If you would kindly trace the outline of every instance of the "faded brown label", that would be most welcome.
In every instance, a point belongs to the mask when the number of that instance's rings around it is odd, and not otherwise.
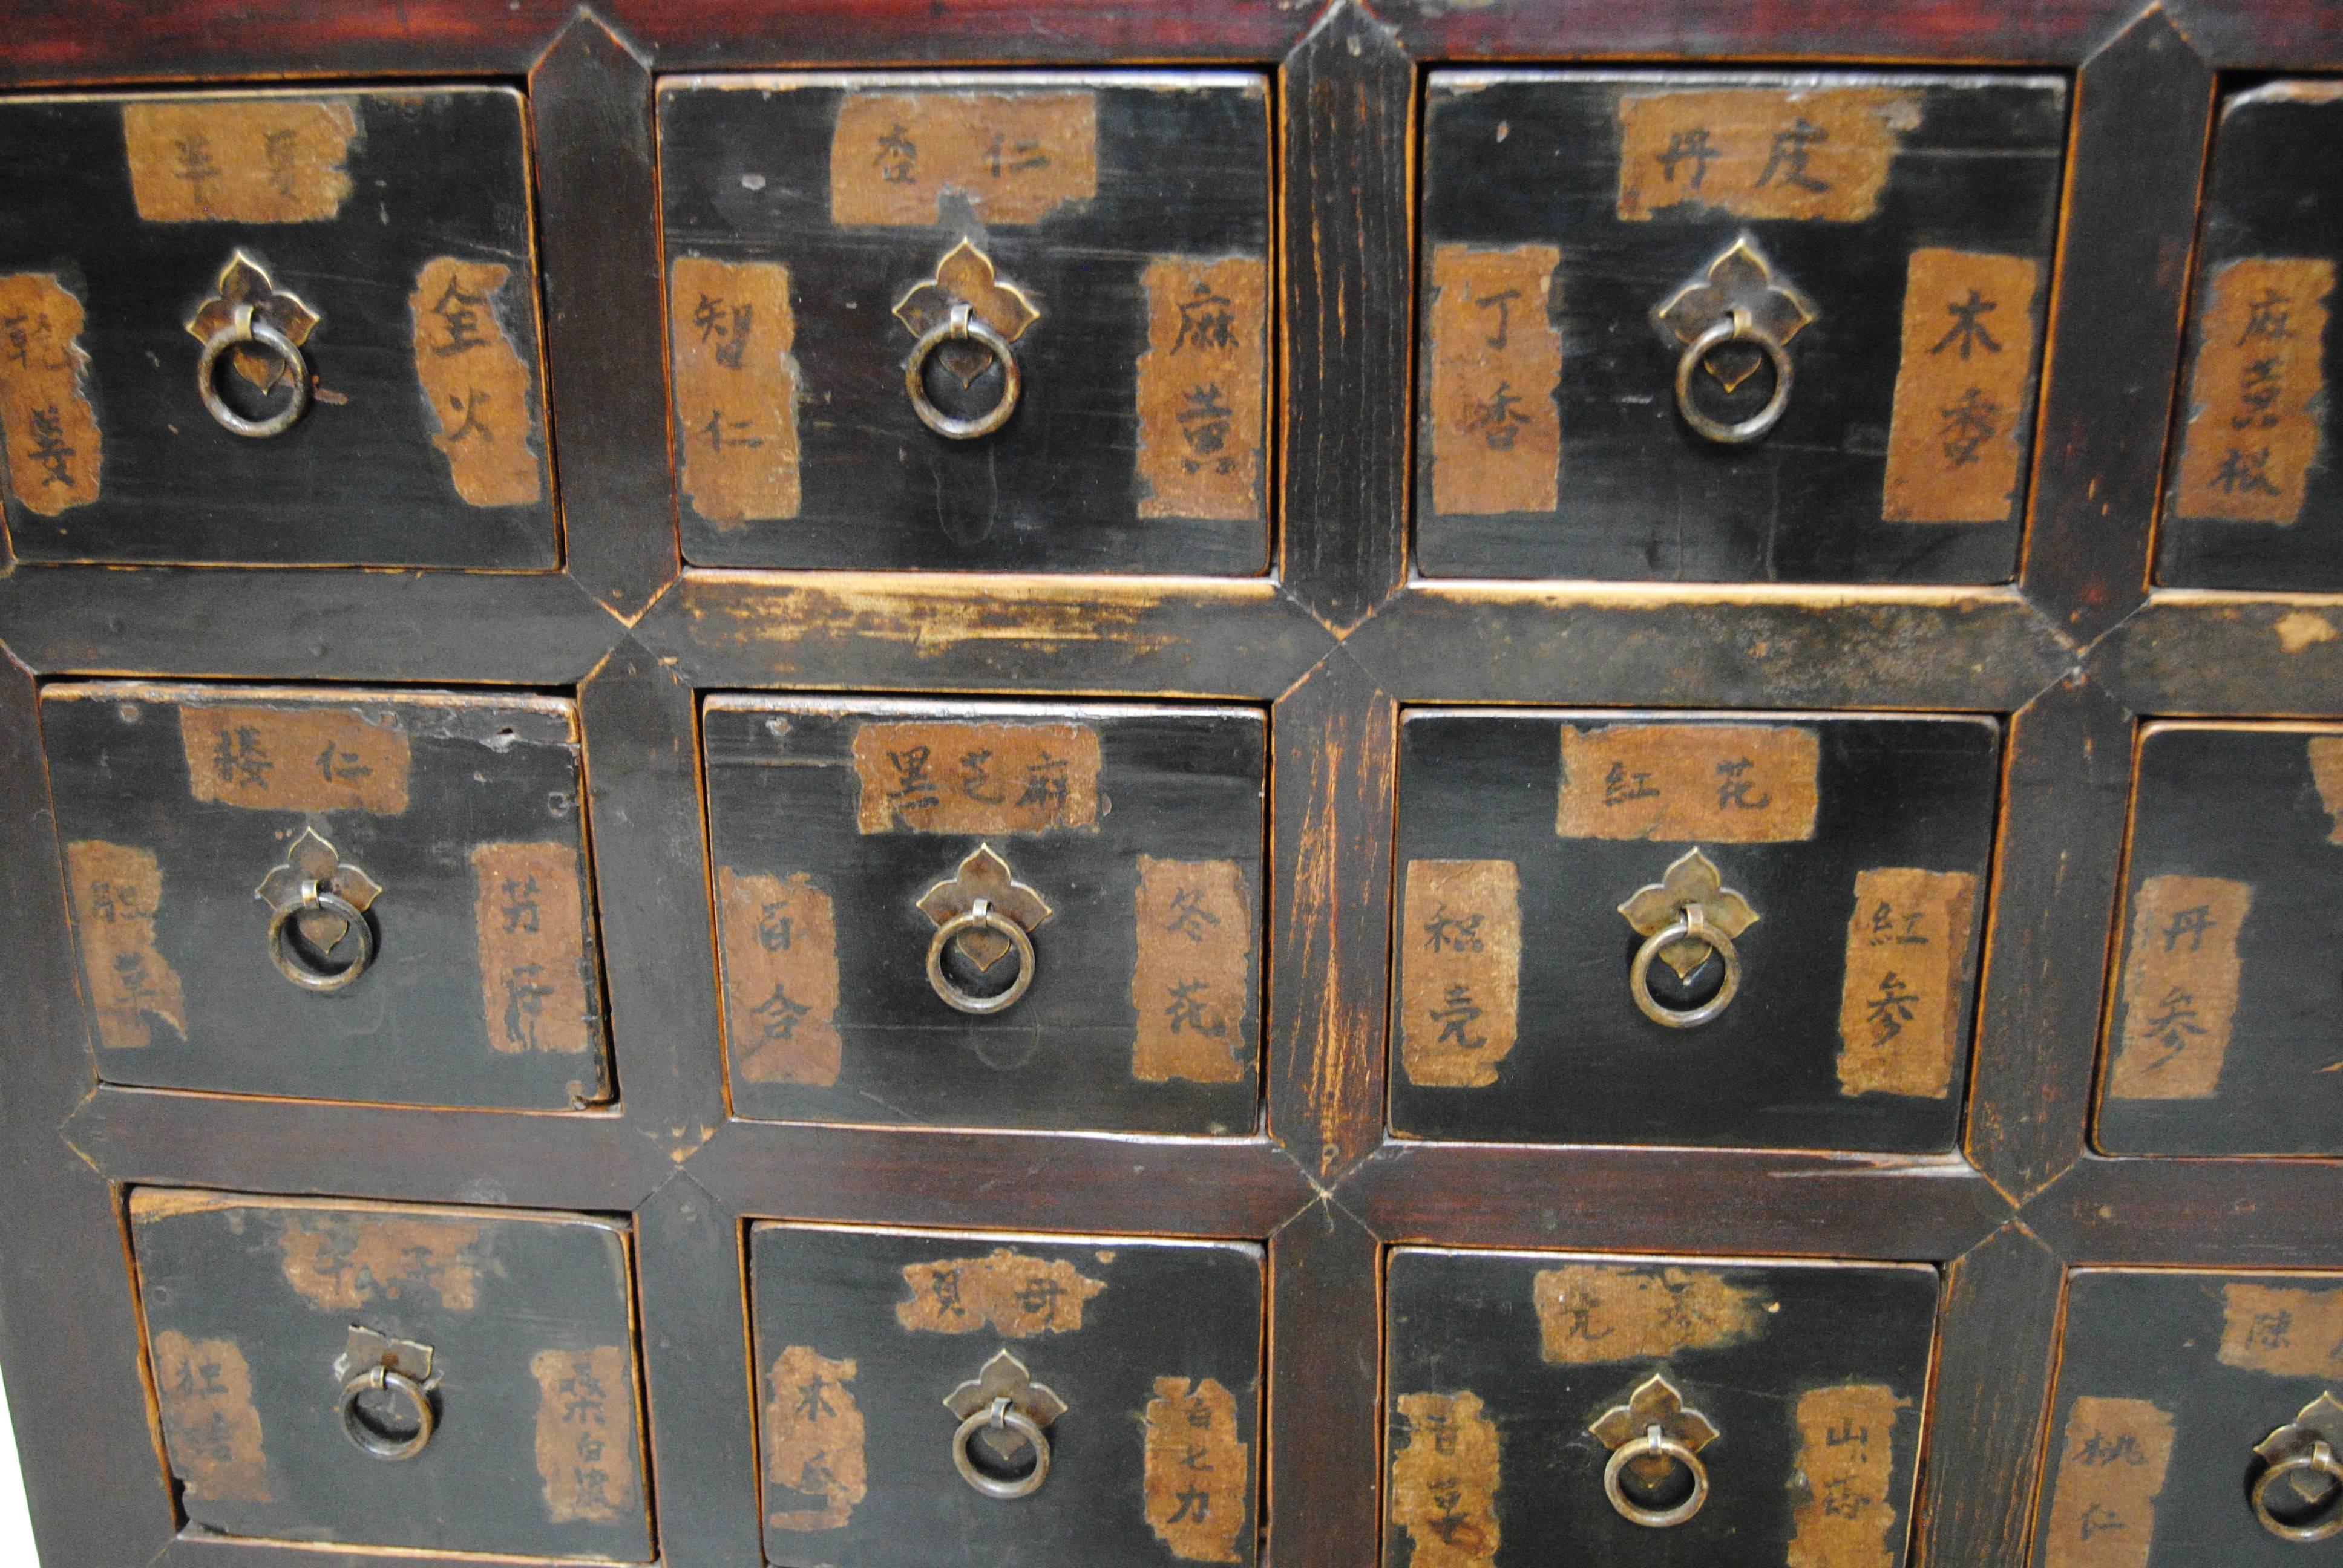
[[[1818,793],[1819,739],[1812,729],[1753,725],[1622,724],[1589,729],[1566,725],[1561,729],[1562,771],[1556,831],[1561,837],[1743,843],[1805,840],[1814,835]]]
[[[102,437],[87,393],[88,356],[77,340],[85,317],[82,304],[54,274],[0,275],[0,435],[5,435],[8,483],[18,504],[46,518],[100,498],[103,460]]]
[[[841,1040],[834,1021],[840,989],[832,900],[802,872],[789,879],[718,869],[719,917],[727,1037],[733,1070],[747,1081],[834,1085],[842,1063]]]
[[[100,1042],[107,1050],[140,1049],[156,1043],[157,1024],[183,1041],[186,1038],[186,1011],[180,979],[156,948],[155,925],[162,890],[158,859],[149,849],[95,840],[67,842],[65,856],[76,940]]]
[[[1841,1042],[1837,1069],[1841,1094],[1887,1093],[1942,1099],[1947,1097],[1959,1053],[1966,964],[1976,879],[1972,873],[1892,868],[1862,870],[1856,875],[1855,908],[1848,925],[1839,1029]]]
[[[2175,1431],[2173,1418],[2148,1401],[2084,1396],[2075,1400],[2065,1432],[2044,1547],[2043,1568],[2147,1568],[2150,1559],[2157,1503],[2164,1485]]]
[[[482,1260],[481,1228],[477,1222],[338,1211],[289,1210],[274,1214],[283,1275],[295,1291],[317,1307],[331,1312],[353,1312],[377,1302],[430,1301],[447,1311],[468,1312],[475,1306]]]
[[[1768,1304],[1759,1292],[1730,1284],[1723,1271],[1668,1265],[1578,1263],[1539,1271],[1533,1282],[1533,1298],[1539,1321],[1544,1360],[1555,1364],[1582,1364],[1670,1356],[1684,1351],[1738,1344],[1762,1332]]]
[[[727,532],[756,520],[793,518],[802,500],[798,417],[799,370],[793,353],[795,327],[788,267],[774,262],[730,262],[681,255],[671,263],[669,314],[678,440],[682,447],[684,488],[696,515]]]
[[[1407,863],[1400,939],[1400,1026],[1402,1065],[1410,1082],[1418,1086],[1484,1087],[1497,1082],[1498,1067],[1516,1044],[1520,959],[1519,872],[1513,861],[1416,859]]]
[[[164,1330],[153,1338],[154,1376],[170,1472],[185,1484],[187,1500],[212,1503],[269,1503],[272,1499],[261,1424],[254,1401],[249,1366],[237,1343],[226,1339],[193,1340],[176,1330]]]
[[[989,94],[940,90],[912,93],[848,92],[840,102],[830,154],[830,217],[837,226],[930,226],[945,220],[944,199],[949,192],[964,196],[976,218],[988,226],[1032,224],[1070,202],[1091,200],[1097,192],[1096,102],[1091,90]]]
[[[2200,1099],[2214,1096],[2230,1038],[2240,983],[2238,933],[2250,908],[2253,889],[2245,882],[2217,878],[2167,875],[2147,878],[2137,891],[2122,979],[2122,1020],[2107,1093],[2117,1099]]]
[[[1561,252],[1555,246],[1527,245],[1501,249],[1444,244],[1434,248],[1430,316],[1433,510],[1444,516],[1556,510],[1560,454],[1559,412],[1554,397],[1562,369],[1562,342],[1549,317]]]
[[[1132,1060],[1133,1078],[1151,1083],[1183,1079],[1205,1083],[1242,1081],[1252,1061],[1250,1012],[1253,920],[1242,867],[1234,860],[1182,861],[1141,855],[1135,904],[1136,958],[1130,992],[1137,1020]]]
[[[477,507],[531,505],[542,496],[539,436],[528,367],[501,321],[495,305],[511,273],[506,266],[441,256],[423,265],[411,300],[415,366],[425,397],[439,423],[432,442],[449,463],[452,483],[465,503]]]
[[[387,815],[403,814],[408,804],[409,739],[403,730],[347,708],[227,706],[184,703],[177,709],[194,799],[256,809],[309,812],[353,809]]]
[[[1478,1395],[1466,1392],[1452,1394],[1421,1392],[1400,1395],[1395,1404],[1405,1425],[1405,1442],[1393,1453],[1390,1497],[1391,1524],[1407,1532],[1411,1542],[1410,1568],[1492,1568],[1502,1540],[1493,1501],[1501,1484],[1499,1436]]]
[[[769,1375],[764,1432],[769,1526],[779,1531],[808,1532],[843,1528],[866,1495],[868,1480],[864,1419],[847,1386],[857,1375],[857,1361],[825,1359],[809,1346],[788,1346],[775,1361]],[[813,1505],[790,1508],[770,1506],[784,1501]]]
[[[2315,785],[2324,809],[2330,819],[2329,843],[2343,844],[2343,736],[2323,736],[2310,738],[2308,742],[2308,760]]]
[[[261,224],[319,221],[336,217],[354,187],[346,165],[358,126],[354,105],[350,100],[250,97],[125,103],[121,112],[135,205],[142,220],[165,223],[218,222]]]
[[[2177,478],[2177,507],[2182,517],[2288,525],[2298,519],[2308,476],[2320,456],[2323,432],[2323,341],[2336,272],[2331,259],[2252,257],[2233,261],[2215,269],[2205,296]]]
[[[1193,1562],[1232,1563],[1242,1560],[1234,1543],[1246,1520],[1251,1469],[1251,1449],[1239,1430],[1234,1396],[1215,1380],[1157,1377],[1146,1409],[1143,1481],[1145,1517],[1153,1531],[1177,1558]]]
[[[1106,1289],[1106,1282],[1081,1275],[1071,1261],[1026,1256],[1001,1247],[986,1256],[905,1265],[902,1271],[910,1294],[896,1305],[897,1318],[907,1330],[958,1334],[991,1329],[1007,1337],[1021,1338],[1045,1332],[1071,1332],[1081,1329],[1084,1303]]]
[[[2032,380],[2038,265],[2026,257],[1930,247],[1914,250],[1909,258],[1903,316],[1901,355],[1893,404],[1882,512],[1886,521],[1926,523],[1996,522],[2009,518],[2017,501],[2025,430],[2022,418]]]
[[[1873,216],[1903,134],[1920,124],[1920,104],[1910,93],[1885,87],[1775,87],[1745,86],[1622,94],[1619,103],[1622,146],[1616,216],[1635,222],[1679,206],[1703,206],[1747,217],[1854,222]]]
[[[2218,1360],[2226,1364],[2283,1377],[2328,1379],[2343,1378],[2343,1288],[2316,1289],[2280,1287],[2239,1282],[2225,1284],[2225,1325]]]
[[[1896,1538],[1898,1512],[1890,1494],[1897,1412],[1907,1404],[1885,1384],[1852,1384],[1810,1390],[1800,1396],[1795,1412],[1800,1442],[1797,1467],[1805,1493],[1794,1508],[1795,1533],[1787,1553],[1787,1568],[1893,1568],[1902,1559]]]
[[[540,1392],[534,1447],[549,1521],[609,1523],[627,1517],[637,1506],[634,1394],[629,1354],[623,1346],[598,1346],[585,1351],[545,1350],[533,1356],[529,1366]]]
[[[1167,256],[1151,261],[1141,280],[1148,303],[1148,347],[1136,359],[1140,517],[1252,520],[1263,514],[1262,454],[1265,407],[1267,262],[1242,256],[1213,260]]]
[[[475,917],[488,1043],[498,1052],[585,1052],[593,1043],[592,1003],[587,990],[588,967],[578,849],[560,843],[493,843],[476,846],[470,857],[477,885]]]
[[[1088,724],[913,722],[861,724],[855,732],[851,751],[860,784],[858,827],[865,834],[906,830],[946,834],[1043,832],[1054,829],[1095,830],[1099,811],[1100,738]]]

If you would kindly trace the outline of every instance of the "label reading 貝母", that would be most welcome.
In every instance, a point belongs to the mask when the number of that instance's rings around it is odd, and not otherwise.
[[[682,450],[683,488],[696,515],[726,531],[753,521],[795,518],[801,505],[800,456],[798,420],[799,370],[794,356],[794,320],[789,269],[778,262],[728,262],[695,256],[678,256],[671,264],[669,312],[677,438]]]
[[[83,305],[54,274],[27,273],[0,276],[0,436],[5,436],[8,481],[17,503],[45,518],[99,499],[102,472],[102,438],[86,390],[88,357],[77,339],[85,318]]]
[[[1903,133],[1919,125],[1919,104],[1910,94],[1883,87],[1765,87],[1752,86],[1623,93],[1617,109],[1623,134],[1616,216],[1627,221],[1645,221],[1664,209],[1694,204],[1753,218],[1860,221],[1874,216]]]
[[[1965,975],[1976,890],[1974,874],[1892,867],[1862,870],[1856,875],[1855,908],[1849,921],[1839,1027],[1838,1081],[1842,1094],[1890,1093],[1942,1099],[1948,1095],[1960,1045]]]
[[[1421,1392],[1401,1395],[1395,1403],[1405,1426],[1405,1442],[1393,1453],[1390,1497],[1391,1523],[1408,1533],[1412,1546],[1409,1568],[1492,1568],[1502,1539],[1493,1503],[1501,1483],[1499,1435],[1476,1393],[1466,1392],[1451,1394]]]
[[[1882,515],[1886,521],[1923,523],[1996,522],[2009,519],[2016,504],[2036,336],[2032,321],[2040,268],[2027,257],[1929,247],[1914,250],[1909,258],[1903,313],[1902,347],[1891,417]]]
[[[122,119],[134,203],[141,220],[166,223],[212,222],[262,224],[320,221],[336,217],[354,187],[346,164],[358,128],[354,103],[347,99],[245,97],[169,100],[124,104]]]
[[[407,810],[411,749],[407,733],[391,724],[375,722],[355,709],[320,707],[236,707],[182,704],[178,709],[181,735],[194,799],[261,810],[317,812],[354,809],[397,816]]]
[[[1183,861],[1141,856],[1135,905],[1136,957],[1130,995],[1137,1018],[1131,1068],[1135,1080],[1159,1083],[1176,1078],[1202,1083],[1242,1081],[1252,1062],[1251,1031],[1246,1028],[1251,989],[1253,921],[1242,869],[1234,860]]]
[[[1899,1513],[1890,1495],[1897,1412],[1907,1404],[1885,1384],[1850,1384],[1809,1390],[1799,1396],[1795,1412],[1799,1439],[1797,1472],[1804,1481],[1805,1494],[1794,1508],[1795,1533],[1788,1550],[1786,1568],[1892,1568],[1902,1558],[1895,1537]]]
[[[1561,729],[1561,777],[1556,830],[1564,838],[1754,843],[1811,839],[1816,816],[1820,749],[1818,735],[1811,729],[1755,725],[1620,724],[1586,729],[1567,724]]]
[[[1745,1342],[1763,1331],[1768,1304],[1760,1292],[1735,1285],[1719,1271],[1658,1265],[1578,1263],[1539,1271],[1533,1282],[1533,1299],[1539,1322],[1544,1360],[1564,1365],[1668,1357],[1687,1350],[1706,1350]]]
[[[2122,975],[2122,1015],[2107,1092],[2117,1099],[2200,1099],[2214,1096],[2228,1044],[2240,987],[2239,931],[2251,906],[2252,888],[2246,882],[2217,878],[2164,874],[2145,879],[2137,890]]]
[[[868,1480],[864,1419],[849,1388],[859,1370],[855,1359],[828,1359],[807,1346],[788,1346],[775,1361],[769,1372],[764,1431],[769,1526],[778,1530],[804,1533],[843,1528],[866,1495]],[[811,1505],[781,1507],[783,1503]]]
[[[2177,485],[2178,514],[2185,518],[2292,525],[2301,514],[2308,475],[2321,455],[2324,409],[2323,345],[2336,269],[2330,258],[2247,257],[2217,267],[2205,292]]]
[[[183,1483],[189,1501],[207,1503],[270,1503],[269,1475],[247,1361],[236,1342],[225,1339],[193,1340],[176,1330],[163,1330],[153,1340],[155,1384],[171,1473]]]
[[[636,1503],[634,1392],[629,1355],[622,1346],[598,1346],[585,1350],[545,1350],[533,1356],[529,1366],[539,1391],[535,1448],[548,1517],[553,1523],[617,1522],[632,1510]]]
[[[2225,1285],[2225,1325],[2218,1359],[2222,1363],[2284,1377],[2332,1380],[2343,1376],[2343,1289],[2307,1289],[2234,1282]]]
[[[476,846],[470,856],[476,880],[475,915],[486,1023],[490,1046],[499,1053],[584,1052],[592,1043],[592,1010],[587,990],[584,910],[577,849],[559,843],[491,843]]]
[[[75,935],[100,1045],[108,1050],[139,1049],[156,1043],[157,1025],[183,1041],[186,1037],[185,1007],[180,978],[156,948],[155,924],[161,895],[161,874],[157,859],[149,849],[95,840],[67,842],[65,856]]]
[[[2148,1568],[2157,1502],[2164,1485],[2175,1430],[2173,1418],[2148,1401],[2084,1396],[2076,1399],[2065,1430],[2046,1533],[2042,1568]]]
[[[857,825],[863,834],[898,831],[968,834],[1095,829],[1099,812],[1100,737],[1091,726],[1062,723],[914,722],[862,724],[855,732],[851,750],[860,787]]]
[[[1485,1087],[1497,1081],[1497,1068],[1516,1044],[1520,959],[1519,871],[1513,861],[1416,859],[1407,863],[1399,944],[1401,1064],[1411,1084],[1437,1087]]]
[[[940,91],[914,93],[848,92],[841,98],[830,155],[830,217],[835,226],[931,226],[945,219],[941,206],[948,192],[964,196],[976,218],[988,226],[1031,224],[1068,203],[1091,199],[1098,191],[1096,94],[1079,90],[1010,94]]]
[[[1106,1282],[1083,1276],[1065,1259],[1035,1259],[1001,1247],[982,1257],[905,1265],[902,1271],[910,1294],[896,1305],[896,1316],[905,1329],[953,1334],[977,1332],[989,1327],[1004,1336],[1017,1338],[1046,1332],[1074,1332],[1082,1327],[1084,1303],[1106,1289]]]
[[[541,451],[529,368],[501,321],[496,304],[511,274],[503,265],[442,256],[428,260],[419,271],[410,303],[415,365],[423,394],[437,419],[433,443],[448,462],[452,483],[464,503],[476,507],[533,505],[542,496]]]
[[[1153,1532],[1179,1559],[1196,1562],[1233,1563],[1241,1560],[1234,1543],[1245,1522],[1251,1470],[1250,1448],[1239,1432],[1235,1397],[1216,1380],[1157,1377],[1144,1415],[1143,1484],[1145,1516]]]
[[[786,879],[718,868],[719,940],[727,1033],[732,1070],[747,1081],[834,1085],[842,1063],[842,1043],[834,1020],[840,988],[832,900],[802,872]]]
[[[2308,762],[2321,806],[2330,819],[2328,842],[2343,845],[2343,736],[2318,736],[2308,739]]]
[[[1212,260],[1165,256],[1151,262],[1141,278],[1148,311],[1148,346],[1135,362],[1140,517],[1251,521],[1262,516],[1262,443],[1265,426],[1266,262],[1242,256]]]
[[[1554,397],[1562,368],[1562,339],[1550,317],[1561,251],[1551,246],[1524,245],[1503,249],[1443,244],[1433,250],[1429,334],[1432,355],[1430,409],[1433,512],[1443,516],[1554,511],[1557,506],[1561,431]]]

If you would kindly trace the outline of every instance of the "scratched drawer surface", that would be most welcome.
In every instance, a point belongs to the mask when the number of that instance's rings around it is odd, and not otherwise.
[[[542,372],[524,100],[507,87],[31,98],[0,105],[0,417],[12,546],[26,560],[551,568],[558,560]]]
[[[1426,573],[1461,577],[1990,582],[2015,573],[2066,135],[2066,88],[2057,77],[1509,71],[1434,71],[1426,90],[1416,549]]]
[[[2330,1154],[2343,1152],[2343,1104],[2336,1097],[2343,1065],[2343,970],[2332,959],[2343,941],[2343,727],[2163,723],[2148,726],[2141,735],[2116,982],[2111,993],[2096,1139],[2107,1152],[2192,1154]]]
[[[41,710],[90,1031],[102,1079],[124,1084],[293,1097],[437,1105],[564,1109],[610,1096],[573,705],[538,697],[104,683],[50,686]]]
[[[701,719],[731,1100],[738,1115],[786,1120],[1244,1135],[1257,1125],[1266,723],[1258,710],[1233,709],[715,697]]]
[[[1251,574],[1265,569],[1268,540],[1269,156],[1266,83],[1252,74],[682,76],[661,85],[659,116],[680,517],[686,556],[709,566]]]
[[[1399,1248],[1388,1264],[1386,1562],[1405,1568],[1495,1568],[1565,1562],[1665,1565],[1788,1563],[1803,1568],[1874,1568],[1904,1561],[1925,1422],[1938,1282],[1931,1267],[1483,1252]]]
[[[1025,1563],[1135,1564],[1254,1562],[1263,1275],[1261,1248],[1246,1243],[835,1230],[764,1222],[749,1231],[753,1342],[761,1435],[765,1558],[780,1568],[1006,1568]]]
[[[1401,1136],[1574,1143],[1666,1143],[1925,1151],[1950,1149],[1959,1122],[1999,766],[1998,726],[1971,718],[1416,709],[1402,719],[1391,1115]]]
[[[629,1562],[651,1558],[625,1222],[586,1216],[140,1189],[129,1200],[130,1227],[164,1454],[188,1527],[226,1536]]]

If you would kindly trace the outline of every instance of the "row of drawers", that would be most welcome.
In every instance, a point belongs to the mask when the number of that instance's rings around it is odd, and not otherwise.
[[[2067,134],[2068,88],[2057,76],[1436,70],[1423,111],[1417,557],[1436,576],[1990,582],[2013,576],[2024,513]],[[1237,73],[1042,75],[778,75],[669,78],[657,95],[671,423],[685,557],[712,566],[1258,573],[1268,565],[1275,341],[1268,81]],[[503,87],[24,98],[0,103],[0,401],[13,549],[24,560],[359,564],[544,569],[559,559],[524,99]],[[2162,540],[2161,581],[2217,588],[2343,588],[2343,490],[2324,454],[2343,433],[2343,345],[2326,326],[2343,226],[2343,179],[2321,152],[2343,137],[2343,93],[2282,82],[2233,94],[2217,134]]]
[[[1400,725],[1389,1121],[1403,1136],[1474,1141],[1946,1151],[1958,1141],[2001,793],[2002,730],[1990,718],[1411,708]],[[1265,715],[1247,708],[711,695],[699,712],[709,859],[667,874],[710,880],[731,1110],[756,1120],[1250,1136],[1258,1126],[1268,883]],[[596,903],[657,891],[595,884],[578,715],[565,698],[97,683],[46,687],[42,720],[96,1060],[108,1082],[227,1093],[441,1106],[584,1109],[618,1095],[596,947]],[[2096,1136],[2109,1153],[2287,1154],[2343,1152],[2343,1124],[2327,1106],[2340,1004],[2332,869],[2343,844],[2343,728],[2200,720],[2143,728]]]

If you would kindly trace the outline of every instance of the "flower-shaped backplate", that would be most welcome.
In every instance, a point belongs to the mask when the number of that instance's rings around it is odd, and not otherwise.
[[[1691,343],[1737,308],[1746,311],[1753,327],[1784,346],[1815,317],[1815,308],[1795,288],[1776,278],[1769,263],[1745,233],[1710,263],[1703,276],[1688,282],[1652,314],[1656,327],[1680,347]],[[1764,363],[1764,351],[1747,342],[1727,342],[1711,349],[1704,360],[1704,368],[1729,393],[1735,390]]]
[[[1028,1367],[1004,1347],[987,1362],[977,1378],[958,1385],[941,1402],[962,1421],[990,1408],[996,1399],[1007,1399],[1011,1405],[1046,1431],[1069,1407],[1049,1386],[1032,1382]],[[1013,1461],[1025,1441],[1012,1431],[980,1431],[979,1437],[1002,1461]]]
[[[248,254],[237,248],[218,278],[215,297],[205,300],[186,327],[198,341],[206,341],[233,324],[238,307],[251,304],[255,319],[275,327],[297,346],[304,344],[321,317],[295,295],[277,290],[266,270]],[[275,353],[247,346],[233,348],[226,357],[235,371],[259,390],[268,391],[286,374],[286,363]]]
[[[2343,1442],[2343,1406],[2331,1392],[2325,1392],[2303,1408],[2291,1422],[2275,1431],[2255,1446],[2255,1453],[2272,1465],[2310,1452],[2314,1444],[2323,1440],[2332,1447]],[[2317,1504],[2326,1500],[2336,1483],[2318,1471],[2305,1469],[2292,1473],[2285,1479],[2303,1504]]]
[[[918,906],[938,928],[970,911],[980,898],[988,900],[992,908],[1030,933],[1051,919],[1054,910],[1034,889],[1015,880],[1007,862],[987,844],[981,844],[961,862],[952,879],[936,884],[918,900]],[[1008,939],[990,930],[966,930],[957,940],[958,948],[981,970],[988,970],[1011,948]]]
[[[306,828],[288,850],[287,862],[268,871],[255,894],[274,911],[296,908],[302,902],[301,886],[306,881],[336,895],[361,911],[367,910],[383,889],[358,867],[343,863],[334,847],[312,828]],[[329,953],[348,932],[347,920],[325,910],[311,910],[296,916],[295,924],[300,935],[321,953]]]
[[[1704,1414],[1684,1405],[1681,1394],[1662,1374],[1654,1374],[1634,1390],[1625,1402],[1605,1411],[1588,1429],[1611,1452],[1644,1438],[1650,1427],[1657,1424],[1664,1437],[1696,1453],[1721,1434]],[[1649,1484],[1663,1480],[1672,1462],[1661,1455],[1629,1460],[1628,1468]]]
[[[1723,886],[1720,870],[1695,847],[1669,866],[1661,882],[1644,886],[1617,909],[1637,933],[1648,939],[1679,921],[1687,909],[1698,905],[1707,924],[1735,939],[1761,918],[1742,894]],[[1713,950],[1704,942],[1687,937],[1664,946],[1659,956],[1685,982],[1711,957]]]
[[[1018,286],[998,280],[992,261],[964,238],[939,262],[934,277],[911,288],[894,309],[894,314],[917,338],[948,321],[953,304],[967,304],[971,314],[1012,343],[1039,317],[1039,312]],[[938,347],[935,357],[967,387],[993,364],[992,352],[976,341],[947,341]]]

